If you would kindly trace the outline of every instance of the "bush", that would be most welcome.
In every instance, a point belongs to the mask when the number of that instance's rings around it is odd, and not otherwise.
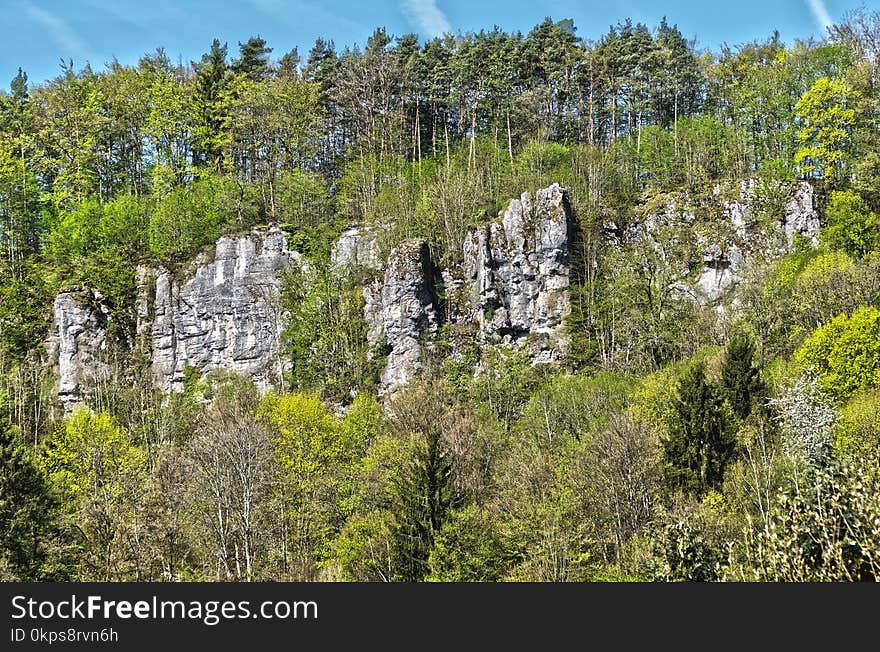
[[[840,421],[834,436],[834,450],[847,457],[868,456],[875,456],[880,454],[880,390],[875,389],[861,392],[853,396],[841,411]]]
[[[841,314],[816,330],[795,353],[795,358],[802,366],[814,368],[826,390],[838,399],[845,400],[858,390],[880,385],[880,311],[872,307],[863,307],[853,312],[851,316]]]
[[[822,235],[822,240],[828,247],[844,251],[855,257],[861,257],[880,248],[880,217],[870,209],[865,201],[857,194],[851,191],[836,191],[831,194],[831,198],[826,211],[827,225]]]
[[[775,505],[768,528],[760,527],[747,534],[742,551],[742,564],[728,570],[730,579],[753,579],[759,581],[876,581],[880,576],[880,477],[876,459],[835,466],[818,471],[810,487],[804,491],[782,496]]]

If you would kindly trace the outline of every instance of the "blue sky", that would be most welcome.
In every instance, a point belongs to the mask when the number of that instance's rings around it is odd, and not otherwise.
[[[597,38],[613,23],[628,17],[654,26],[664,14],[688,37],[697,36],[699,46],[715,48],[724,41],[733,46],[769,35],[775,27],[786,41],[824,33],[823,24],[840,19],[847,10],[863,5],[862,0],[685,0],[662,2],[643,0],[521,0],[323,0],[2,0],[3,10],[0,14],[0,88],[6,88],[20,65],[34,84],[59,75],[59,59],[73,59],[78,69],[87,61],[98,70],[114,56],[124,63],[134,63],[143,54],[162,46],[173,60],[197,60],[215,36],[229,43],[230,54],[237,53],[237,43],[258,34],[267,40],[277,58],[296,45],[304,55],[318,36],[334,40],[338,48],[364,42],[376,26],[384,26],[394,35],[413,31],[426,38],[442,31],[464,32],[498,25],[506,30],[527,31],[547,15],[554,19],[573,18],[582,38]]]

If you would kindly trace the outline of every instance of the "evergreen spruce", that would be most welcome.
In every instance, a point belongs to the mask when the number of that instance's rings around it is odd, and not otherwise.
[[[5,567],[19,580],[28,581],[43,579],[48,544],[53,528],[53,520],[57,504],[41,474],[30,459],[30,454],[8,422],[0,422],[0,559]]]
[[[723,480],[724,469],[734,453],[735,440],[727,419],[722,398],[717,388],[707,381],[705,363],[698,363],[686,372],[678,384],[678,396],[675,400],[669,435],[664,442],[667,484],[672,491],[679,490],[702,497],[712,488],[719,488]]]
[[[737,334],[731,340],[726,349],[725,360],[721,372],[721,385],[726,398],[735,416],[740,420],[744,420],[754,411],[760,408],[766,396],[766,389],[759,370],[754,364],[755,352],[755,344],[747,334]]]

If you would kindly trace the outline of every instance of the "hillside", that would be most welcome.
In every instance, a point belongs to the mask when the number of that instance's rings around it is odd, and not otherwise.
[[[666,20],[654,28],[624,20],[592,40],[580,39],[571,21],[546,20],[525,35],[494,30],[428,40],[376,31],[363,47],[340,51],[321,38],[303,59],[295,49],[275,59],[266,41],[252,36],[234,56],[217,40],[197,63],[173,64],[160,48],[131,67],[115,62],[102,71],[65,66],[57,78],[34,86],[20,70],[0,108],[0,579],[146,581],[352,580],[356,581],[877,580],[880,563],[880,124],[880,15],[863,11],[834,26],[823,41],[785,45],[777,37],[715,52],[700,51]]]

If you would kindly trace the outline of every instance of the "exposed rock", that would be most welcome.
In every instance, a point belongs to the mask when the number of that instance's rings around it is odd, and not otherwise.
[[[279,273],[292,263],[300,261],[300,255],[289,249],[284,234],[275,227],[267,229],[256,229],[248,235],[218,239],[212,262],[203,255],[193,262],[191,274],[184,280],[178,280],[166,269],[159,269],[155,281],[154,321],[152,327],[152,367],[157,383],[167,391],[182,390],[186,366],[195,367],[203,374],[215,369],[233,371],[251,377],[260,389],[266,390],[283,371],[279,348],[284,316],[278,300],[281,282]]]
[[[108,374],[108,367],[101,357],[107,350],[107,327],[109,310],[101,293],[86,287],[77,286],[61,291],[56,297],[53,304],[53,323],[47,343],[50,359],[56,360],[59,379],[58,396],[68,413],[81,399],[84,388]]]
[[[382,286],[377,283],[365,288],[365,316],[368,326],[368,340],[374,346],[384,343],[388,352],[386,365],[381,379],[380,394],[391,393],[420,374],[424,366],[427,349],[437,330],[436,297],[434,283],[434,274],[428,245],[422,240],[410,240],[400,244],[390,252]]]
[[[383,310],[382,296],[383,280],[373,280],[364,286],[362,295],[364,300],[364,317],[367,328],[366,339],[372,350],[384,344],[384,333]]]
[[[781,227],[786,236],[789,247],[793,245],[794,234],[797,234],[810,240],[813,246],[817,246],[820,227],[820,221],[816,203],[814,187],[809,182],[800,182],[795,188],[784,209],[784,215]]]
[[[338,275],[349,275],[360,268],[379,270],[381,265],[379,246],[372,227],[353,225],[339,237],[331,251],[331,267]]]
[[[502,343],[525,348],[531,352],[534,362],[545,362],[563,357],[567,348],[562,330],[563,322],[570,309],[567,292],[570,270],[571,222],[570,209],[563,190],[558,183],[534,193],[523,193],[520,198],[512,200],[500,219],[469,234],[464,243],[463,281],[460,289],[464,301],[463,318],[476,324],[478,341]],[[452,282],[455,274],[447,276]]]
[[[788,194],[776,224],[777,234],[763,232],[758,223],[758,212],[755,205],[758,191],[755,178],[739,182],[739,200],[725,202],[724,216],[736,234],[723,250],[717,245],[704,249],[704,268],[697,283],[704,302],[715,303],[724,298],[741,282],[743,271],[756,255],[766,257],[782,255],[793,250],[795,235],[808,239],[815,247],[818,243],[819,219],[813,186],[807,182],[800,182],[791,187],[781,185],[775,191]],[[778,234],[784,236],[783,242],[779,242]]]
[[[675,219],[691,226],[697,245],[702,253],[702,268],[698,270],[689,291],[683,284],[677,284],[680,290],[691,295],[703,305],[718,304],[727,299],[742,280],[745,268],[758,256],[765,259],[782,255],[793,250],[795,235],[808,239],[814,246],[818,243],[819,219],[813,186],[806,182],[801,182],[789,187],[782,184],[772,190],[782,196],[781,211],[775,222],[775,230],[768,231],[760,221],[757,205],[759,192],[757,179],[740,181],[733,190],[736,195],[733,199],[721,200],[722,193],[731,191],[719,185],[714,186],[713,195],[717,201],[701,208],[709,213],[698,220],[692,208],[676,211],[676,200],[672,200],[658,213],[647,217],[649,233],[659,224]],[[686,195],[678,200],[686,206],[690,201]]]
[[[330,258],[334,271],[362,283],[369,344],[387,355],[379,392],[389,394],[423,372],[441,322],[446,324],[453,357],[466,351],[465,345],[501,344],[527,351],[534,364],[565,358],[568,346],[563,325],[571,308],[568,293],[573,232],[571,213],[563,188],[556,184],[512,200],[496,221],[471,231],[464,239],[461,262],[445,270],[434,269],[427,243],[420,240],[405,241],[392,250],[383,267],[375,232],[370,227],[351,227],[337,240]],[[181,390],[187,366],[204,374],[217,368],[250,376],[261,389],[268,389],[285,369],[278,349],[285,318],[279,300],[282,270],[294,263],[309,272],[299,253],[290,250],[283,232],[273,226],[218,240],[213,255],[203,254],[176,275],[165,269],[137,268],[137,350],[150,354],[156,383],[167,391]],[[820,225],[812,186],[804,182],[792,187],[787,197],[780,189],[777,228],[767,228],[756,203],[759,192],[755,181],[745,181],[693,199],[683,193],[660,197],[656,207],[646,208],[632,233],[617,234],[619,240],[655,238],[668,227],[673,238],[681,225],[693,236],[675,288],[701,302],[721,305],[742,278],[743,271],[757,255],[767,258],[791,249],[797,233],[815,243]],[[79,288],[58,294],[54,306],[54,324],[48,347],[56,355],[60,377],[59,396],[68,405],[78,401],[84,383],[108,371],[101,360],[107,347],[108,308],[97,291]],[[442,276],[443,294],[440,299],[434,281]],[[694,252],[702,255],[697,269],[693,269]]]

